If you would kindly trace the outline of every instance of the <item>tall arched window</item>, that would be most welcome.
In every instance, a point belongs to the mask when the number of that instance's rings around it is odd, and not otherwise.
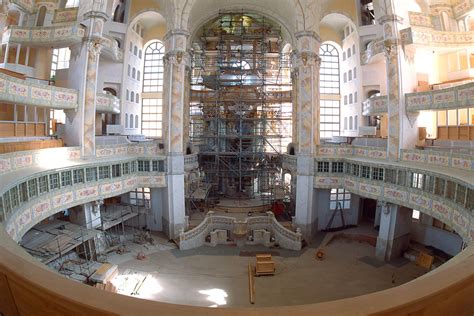
[[[337,98],[340,94],[340,70],[339,53],[335,46],[328,43],[321,45],[320,52],[321,61],[320,74],[320,92],[321,96],[320,103],[320,138],[329,138],[340,135],[340,102]]]
[[[164,68],[163,59],[165,50],[163,44],[158,41],[152,43],[147,47],[145,51],[144,72],[143,92],[163,92],[163,76]]]
[[[162,104],[163,82],[163,77],[164,67],[163,60],[165,48],[161,42],[157,41],[151,43],[145,48],[144,55],[143,83],[142,100],[142,115],[141,120],[142,134],[143,134],[149,137],[162,137],[162,133],[163,109]]]

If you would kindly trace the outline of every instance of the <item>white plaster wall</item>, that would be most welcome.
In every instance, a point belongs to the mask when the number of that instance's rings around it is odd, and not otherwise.
[[[445,252],[450,255],[455,256],[460,252],[462,245],[462,240],[460,236],[454,233],[449,232],[432,226],[433,219],[429,216],[423,213],[421,217],[421,222],[412,222],[410,227],[411,239],[415,241],[428,246],[432,246],[441,250]]]
[[[132,78],[132,73],[128,74],[128,66],[129,64],[132,72],[134,67],[143,77],[143,62],[144,58],[143,41],[140,35],[133,30],[131,25],[129,29],[125,40],[122,46],[124,50],[123,77],[122,102],[121,123],[124,127],[124,135],[132,135],[141,134],[141,113],[142,105],[141,107],[142,93],[142,78],[139,80]],[[134,120],[133,128],[130,128],[130,118],[128,121],[128,126],[125,126],[125,113],[129,116],[133,114]],[[135,100],[132,103],[130,96],[132,91],[139,94],[139,104]],[[135,125],[135,118],[138,114],[139,120],[139,124],[137,128]],[[138,58],[138,52],[142,49],[142,58]],[[134,55],[134,47],[137,46],[137,56]],[[127,88],[129,91],[129,97],[127,101],[126,94]],[[132,46],[132,50],[130,52],[130,46]]]
[[[322,189],[315,189],[317,214],[318,218],[318,230],[324,230],[329,222],[332,215],[334,211],[329,209],[330,199],[330,190]],[[345,225],[358,225],[359,211],[360,196],[351,193],[351,204],[349,209],[343,210]],[[333,228],[342,226],[342,222],[339,210],[335,216],[331,228]]]
[[[355,121],[357,118],[357,127],[361,126],[362,116],[362,109],[361,105],[362,99],[362,74],[360,62],[361,50],[359,42],[359,36],[357,30],[352,30],[352,33],[345,38],[342,46],[343,54],[346,54],[346,60],[341,59],[341,76],[342,80],[341,87],[341,134],[349,136],[358,136],[358,129],[355,128]],[[353,124],[351,130],[349,123],[350,117],[352,117]],[[352,71],[352,80],[349,80],[349,71]],[[344,73],[345,73],[348,81],[344,83]],[[347,118],[347,129],[344,129],[345,125],[345,118]],[[348,51],[351,50],[351,57],[348,57]],[[353,97],[352,102],[350,102],[350,93]],[[345,96],[347,96],[347,104],[345,104]],[[355,54],[352,48],[355,44]],[[354,68],[356,71],[356,76],[354,76]],[[357,102],[355,99],[355,94],[357,94]]]

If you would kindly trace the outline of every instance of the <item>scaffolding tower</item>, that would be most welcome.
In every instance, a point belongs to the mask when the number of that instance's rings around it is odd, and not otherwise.
[[[195,45],[192,76],[190,115],[191,123],[190,138],[195,147],[199,147],[199,165],[204,174],[204,182],[211,185],[210,197],[217,195],[232,198],[244,199],[260,197],[270,203],[278,197],[274,189],[278,187],[282,188],[280,155],[291,140],[291,90],[290,61],[289,54],[282,53],[282,43],[281,30],[268,20],[258,15],[230,12],[220,12],[219,17],[204,27],[200,43]]]

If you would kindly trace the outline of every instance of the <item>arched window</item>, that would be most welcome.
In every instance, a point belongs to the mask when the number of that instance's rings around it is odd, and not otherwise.
[[[329,138],[340,135],[340,101],[335,99],[332,95],[340,95],[340,57],[337,48],[333,45],[326,43],[320,47],[321,66],[320,69],[320,91],[321,95],[320,108],[320,138]]]
[[[138,47],[136,46],[134,46],[134,51],[133,52],[136,57],[138,53]]]
[[[163,73],[164,69],[163,60],[165,48],[161,42],[155,41],[148,45],[144,50],[143,86],[142,95],[142,100],[141,133],[149,137],[162,137],[163,107],[162,93],[163,91]],[[141,73],[138,73],[138,80],[141,80]]]
[[[137,68],[133,67],[132,72],[132,78],[135,79],[136,75],[136,69]]]
[[[47,10],[46,6],[41,6],[40,10],[39,8],[37,19],[36,26],[43,26],[44,24],[45,18],[47,11]]]
[[[163,70],[164,72],[163,58],[165,49],[161,42],[157,41],[152,43],[147,47],[145,51],[144,72],[143,88],[143,92],[163,92]]]
[[[138,128],[139,126],[139,117],[137,114],[135,117],[135,128]]]
[[[135,95],[133,91],[131,93],[130,101],[133,102],[134,102],[135,98],[134,97]]]
[[[440,14],[441,22],[443,29],[443,31],[450,31],[450,22],[448,13],[446,11],[442,11]]]
[[[133,127],[134,119],[133,114],[130,114],[129,121],[129,128],[133,128],[134,126]]]
[[[125,128],[129,127],[128,126],[128,114],[125,114]]]
[[[139,95],[140,94],[136,93],[135,98],[136,103],[139,103]]]
[[[139,81],[141,81],[141,73],[138,69],[136,79]]]

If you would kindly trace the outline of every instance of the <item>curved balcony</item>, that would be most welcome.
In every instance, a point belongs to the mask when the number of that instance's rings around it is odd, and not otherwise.
[[[466,47],[474,45],[474,32],[450,32],[438,31],[425,27],[412,26],[406,29],[400,31],[403,46],[413,44],[425,46],[438,47]]]
[[[361,57],[361,61],[362,65],[365,65],[370,63],[370,62],[375,56],[384,52],[384,40],[382,39],[377,39],[372,41],[368,44],[366,49],[364,53],[363,53]]]
[[[372,97],[368,99],[363,102],[363,108],[362,115],[366,116],[381,115],[388,113],[388,96],[375,96],[377,97]]]
[[[155,171],[146,172],[132,171],[132,165],[139,160],[151,161],[158,159],[136,151],[128,151],[130,156],[122,158],[117,157],[92,161],[75,160],[58,170],[58,165],[47,168],[26,168],[2,176],[2,193],[20,194],[22,184],[37,177],[58,175],[79,169],[96,168],[120,164],[123,174],[106,179],[64,185],[27,200],[18,199],[20,204],[10,210],[0,225],[0,272],[4,277],[4,285],[9,290],[2,301],[7,309],[20,310],[25,314],[48,313],[51,305],[67,314],[79,313],[86,314],[99,313],[152,315],[157,313],[183,315],[195,314],[234,315],[241,314],[243,310],[230,308],[217,309],[177,305],[138,299],[105,292],[67,279],[38,264],[11,239],[19,240],[19,236],[36,222],[59,210],[95,200],[100,196],[114,196],[141,186],[161,187],[166,186],[165,172]],[[448,263],[418,279],[394,288],[357,297],[329,302],[299,306],[249,309],[248,313],[261,315],[286,314],[298,315],[319,314],[351,315],[356,311],[361,314],[404,315],[415,311],[429,315],[454,313],[460,315],[470,313],[472,308],[471,300],[474,292],[474,246],[471,245]],[[447,223],[452,222],[456,231],[465,232],[471,230],[470,237],[463,233],[462,237],[470,243],[474,240],[472,210],[468,215],[465,208],[444,197],[429,193],[425,194],[419,189],[372,179],[361,178],[345,173],[320,173],[315,176],[315,187],[343,187],[367,197],[381,198],[401,205],[405,197],[411,207],[431,204],[429,208],[424,206],[423,211],[448,219]],[[438,169],[435,174],[472,187],[472,172],[452,172],[452,168]],[[367,165],[371,168],[381,168],[414,171],[423,170],[424,164],[412,164],[409,168],[402,164],[377,159]],[[362,162],[356,158],[340,159],[327,158],[322,160],[331,164],[337,162],[356,164]],[[328,155],[339,151],[338,146],[325,146],[320,149]],[[116,152],[114,147],[107,156],[113,156]],[[355,153],[354,149],[346,149],[348,154]],[[384,149],[366,149],[376,152]],[[127,175],[123,170],[130,170]]]
[[[78,93],[76,90],[44,85],[20,79],[1,73],[0,74],[0,102],[19,104],[56,109],[75,110],[78,106]]]
[[[120,99],[112,95],[102,93],[98,93],[96,99],[96,112],[101,113],[120,114]]]
[[[327,189],[336,188],[343,188],[352,193],[369,198],[392,203],[421,211],[451,226],[463,239],[467,243],[474,243],[474,215],[472,211],[474,207],[474,200],[467,199],[474,194],[474,173],[470,171],[464,171],[438,166],[434,168],[427,168],[425,164],[401,161],[395,165],[387,161],[351,158],[335,158],[322,160],[318,158],[315,163],[314,187]],[[414,187],[410,179],[413,173],[420,174],[426,183],[419,187]]]
[[[462,85],[444,89],[415,93],[411,93],[405,94],[405,101],[408,112],[416,112],[426,110],[432,110],[453,109],[474,106],[474,82]]]
[[[8,43],[12,44],[21,44],[28,47],[38,47],[59,48],[72,46],[82,42],[85,35],[85,27],[76,23],[69,23],[56,26],[42,27],[30,27],[10,26],[3,36],[2,40],[4,44]]]
[[[117,41],[111,37],[107,36],[103,36],[102,38],[102,42],[103,48],[101,52],[104,57],[110,59],[114,61],[119,62],[123,60],[123,50],[119,48]]]

